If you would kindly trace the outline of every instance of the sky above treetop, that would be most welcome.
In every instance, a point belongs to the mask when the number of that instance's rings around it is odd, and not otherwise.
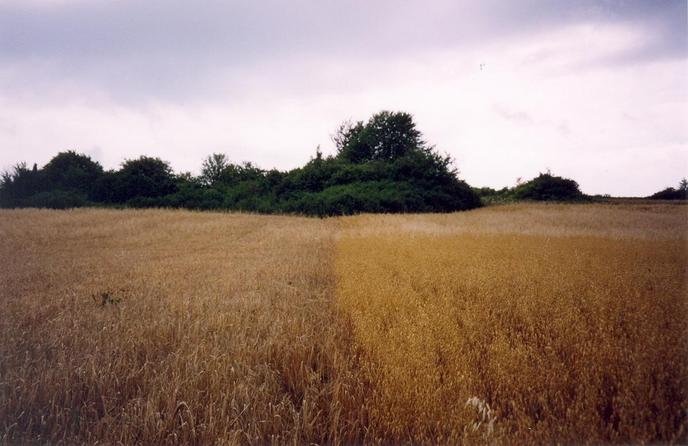
[[[226,153],[232,162],[250,161],[264,168],[290,169],[308,161],[319,144],[326,155],[335,152],[330,136],[343,120],[365,120],[380,109],[411,112],[427,141],[454,157],[461,177],[474,186],[504,187],[546,171],[576,179],[586,194],[645,195],[674,184],[688,173],[688,39],[685,1],[444,1],[336,1],[22,0],[0,0],[0,169],[22,161],[42,165],[58,152],[71,149],[88,154],[108,168],[117,168],[124,159],[147,155],[169,160],[176,171],[198,172],[203,158],[213,152]]]

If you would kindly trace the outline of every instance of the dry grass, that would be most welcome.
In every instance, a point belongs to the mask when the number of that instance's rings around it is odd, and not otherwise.
[[[686,207],[616,209],[604,206],[520,206],[487,209],[468,214],[429,216],[364,216],[345,219],[338,237],[336,259],[338,305],[351,313],[357,338],[367,354],[366,375],[372,387],[368,402],[370,422],[375,438],[403,442],[446,442],[467,441],[518,443],[678,442],[687,440],[688,380],[686,254]]]
[[[0,217],[0,340],[0,438],[6,442],[159,444],[164,443],[292,443],[360,441],[360,404],[362,380],[356,376],[355,355],[349,352],[348,327],[335,317],[332,303],[332,233],[326,222],[311,219],[162,211],[112,211],[84,210],[64,212],[34,211],[1,212]]]
[[[329,220],[173,211],[1,211],[0,223],[0,443],[221,444],[251,443],[470,442],[540,443],[563,442],[687,442],[688,374],[686,278],[688,217],[686,206],[614,205],[549,206],[517,205],[446,215],[364,216]]]

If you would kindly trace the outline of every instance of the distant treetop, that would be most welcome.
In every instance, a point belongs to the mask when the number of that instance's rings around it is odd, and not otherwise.
[[[353,123],[348,122],[341,125],[333,138],[337,147],[337,158],[354,163],[360,163],[370,161],[393,161],[415,151],[427,151],[426,143],[421,139],[421,132],[417,130],[411,114],[399,112],[382,111],[370,118],[367,123],[360,121]]]

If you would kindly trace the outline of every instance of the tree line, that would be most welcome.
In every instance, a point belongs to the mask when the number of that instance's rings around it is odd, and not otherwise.
[[[223,154],[213,154],[204,160],[201,175],[175,174],[168,163],[158,158],[144,156],[125,161],[118,170],[104,170],[100,164],[86,155],[70,151],[60,153],[39,169],[35,164],[30,169],[24,162],[0,177],[0,207],[34,207],[67,208],[92,205],[183,208],[204,210],[223,209],[272,213],[295,213],[320,216],[349,214],[361,212],[447,212],[480,207],[480,198],[465,182],[459,179],[450,157],[441,155],[425,141],[409,113],[384,111],[374,115],[367,122],[343,123],[333,137],[337,149],[335,155],[324,157],[318,148],[314,157],[303,166],[289,171],[263,170],[250,163],[234,164]]]
[[[11,208],[20,207],[70,208],[84,206],[166,207],[202,210],[220,209],[272,213],[293,213],[318,216],[343,215],[364,212],[449,212],[476,208],[483,204],[519,200],[547,200],[566,201],[586,199],[575,181],[546,173],[516,187],[497,190],[486,188],[472,188],[459,178],[451,158],[440,154],[426,142],[409,113],[383,111],[372,116],[368,121],[346,122],[339,126],[333,136],[337,153],[325,157],[318,147],[314,156],[303,166],[289,171],[263,170],[250,163],[234,164],[223,154],[212,154],[203,161],[201,174],[175,173],[168,163],[158,158],[145,156],[125,161],[117,170],[106,170],[89,156],[72,151],[61,152],[40,169],[35,163],[31,169],[23,162],[0,176],[0,207]]]
[[[679,183],[677,188],[669,187],[653,194],[649,198],[653,199],[668,200],[688,200],[688,179],[683,178]]]

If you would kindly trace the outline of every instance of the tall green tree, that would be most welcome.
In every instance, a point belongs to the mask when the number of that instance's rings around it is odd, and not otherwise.
[[[203,184],[210,186],[214,185],[220,181],[227,168],[229,167],[229,162],[226,155],[222,153],[214,153],[206,158],[203,162],[202,166],[201,175],[200,177]]]
[[[125,161],[119,171],[111,172],[104,177],[104,182],[100,184],[100,194],[105,196],[108,201],[116,203],[124,203],[135,198],[159,198],[177,191],[177,185],[175,181],[175,177],[169,164],[161,159],[154,157],[142,156],[136,159]]]
[[[417,129],[410,113],[383,111],[374,115],[365,123],[361,121],[354,124],[350,123],[345,123],[340,126],[333,137],[338,150],[337,157],[353,163],[360,163],[370,161],[392,161],[404,156],[413,151],[426,151],[430,149],[422,139],[421,134]]]
[[[103,174],[103,167],[97,162],[92,160],[89,156],[72,151],[67,151],[59,153],[48,162],[42,169],[43,175],[49,189],[75,192],[88,196],[92,195],[94,185]]]
[[[30,206],[29,198],[43,190],[43,184],[41,172],[37,168],[35,163],[32,169],[28,168],[25,162],[17,163],[10,171],[3,172],[0,176],[0,206],[5,208]]]

